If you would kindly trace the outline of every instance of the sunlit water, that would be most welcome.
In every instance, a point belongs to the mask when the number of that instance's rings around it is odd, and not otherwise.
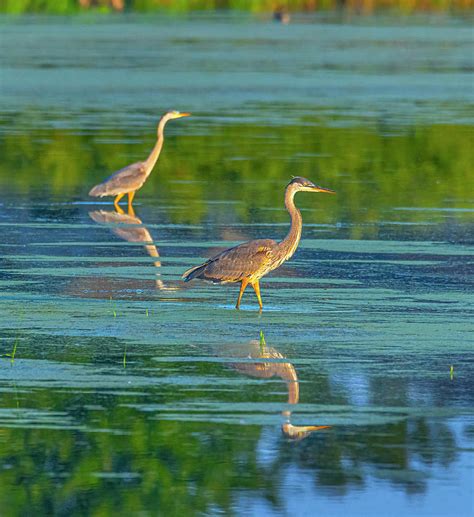
[[[473,223],[471,29],[465,20],[443,18],[323,20],[301,16],[285,27],[245,16],[195,16],[185,19],[131,17],[75,18],[2,18],[0,161],[0,401],[0,514],[5,515],[177,514],[314,515],[467,515],[472,511],[473,419],[472,284]],[[234,309],[237,287],[181,282],[182,272],[227,246],[252,238],[283,238],[289,221],[283,206],[283,189],[291,174],[302,174],[338,192],[337,196],[298,194],[305,227],[296,257],[262,281],[263,314],[249,288],[239,312]],[[147,185],[136,195],[136,218],[115,213],[110,201],[87,198],[88,189],[118,167],[145,157],[152,145],[157,117],[168,107],[193,111],[193,118],[168,123],[164,153]],[[300,426],[331,426],[305,435]],[[262,330],[267,344],[258,342]]]

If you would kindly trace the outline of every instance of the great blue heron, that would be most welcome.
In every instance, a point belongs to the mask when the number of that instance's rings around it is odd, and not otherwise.
[[[258,341],[252,340],[248,346],[235,350],[231,356],[242,355],[246,362],[231,363],[232,368],[246,375],[258,378],[267,379],[277,376],[287,383],[288,391],[288,404],[295,405],[299,403],[299,383],[296,371],[292,363],[285,361],[285,357],[273,347],[264,346]],[[300,440],[306,437],[313,432],[330,428],[330,426],[301,426],[290,424],[291,411],[286,410],[282,414],[285,420],[281,428],[284,435],[293,440]]]
[[[239,309],[242,296],[248,284],[251,284],[256,294],[260,308],[263,308],[260,292],[259,281],[265,274],[277,268],[294,254],[300,241],[302,229],[302,217],[300,212],[294,204],[294,196],[298,191],[336,193],[332,190],[318,186],[307,179],[302,177],[294,177],[287,186],[285,193],[285,205],[291,217],[291,225],[290,230],[285,239],[279,243],[270,239],[253,240],[228,249],[210,259],[203,264],[187,270],[183,275],[184,281],[189,281],[196,278],[210,281],[216,283],[224,283],[241,282],[240,290],[235,308]]]
[[[114,173],[103,182],[97,185],[90,190],[89,195],[94,197],[115,196],[114,205],[118,211],[118,203],[125,194],[128,194],[128,205],[130,209],[137,190],[141,188],[153,169],[159,157],[164,141],[164,127],[169,120],[190,116],[190,113],[181,113],[177,111],[169,111],[162,116],[159,122],[157,130],[157,142],[146,160],[134,163]]]

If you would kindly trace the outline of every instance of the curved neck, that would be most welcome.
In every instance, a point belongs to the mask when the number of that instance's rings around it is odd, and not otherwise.
[[[294,204],[294,196],[296,192],[290,185],[285,192],[285,205],[291,217],[291,225],[288,233],[284,240],[279,243],[279,247],[285,254],[286,259],[290,258],[296,250],[300,240],[302,231],[302,217],[300,212]]]
[[[285,380],[287,384],[288,390],[288,404],[298,404],[299,400],[299,384],[297,375],[294,366],[290,363],[285,363],[285,374],[280,377]],[[291,410],[286,410],[282,412],[283,417],[289,421],[291,414]]]
[[[149,156],[145,161],[145,166],[147,170],[147,175],[150,174],[157,161],[162,149],[164,141],[164,127],[167,121],[163,116],[160,120],[157,131],[157,141]]]
[[[288,404],[297,404],[299,400],[299,384],[297,375],[294,366],[290,363],[285,363],[285,374],[280,377],[285,380],[287,384],[288,388]]]

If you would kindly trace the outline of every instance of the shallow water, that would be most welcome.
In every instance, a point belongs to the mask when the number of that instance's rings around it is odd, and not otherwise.
[[[468,515],[472,509],[472,451],[474,434],[472,325],[473,181],[471,45],[469,23],[457,18],[417,18],[412,22],[381,18],[301,18],[287,27],[236,15],[197,15],[182,19],[152,17],[50,18],[2,18],[0,145],[0,233],[0,508],[3,514],[203,514],[314,515]],[[290,174],[301,174],[337,191],[337,196],[298,194],[304,222],[303,239],[294,258],[262,281],[263,313],[259,314],[253,292],[246,292],[241,312],[234,311],[237,287],[181,282],[181,272],[225,247],[250,238],[283,238],[289,223],[281,198]],[[136,218],[115,213],[110,202],[87,198],[89,188],[117,168],[145,156],[153,144],[154,125],[159,114],[170,106],[195,113],[192,118],[168,123],[165,147],[154,174],[135,199]],[[331,426],[310,432],[303,426]],[[267,345],[258,343],[263,330]]]

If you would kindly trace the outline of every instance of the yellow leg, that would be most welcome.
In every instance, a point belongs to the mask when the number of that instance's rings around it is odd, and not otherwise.
[[[243,279],[241,283],[241,285],[238,298],[236,305],[236,309],[240,309],[240,305],[241,299],[246,288],[249,282],[245,279]]]
[[[129,209],[131,208],[133,200],[135,195],[135,191],[133,191],[128,193],[128,205]]]
[[[258,280],[251,284],[256,294],[258,301],[260,309],[261,310],[263,309],[263,305],[262,300],[260,294],[260,289],[259,282]]]
[[[118,212],[119,210],[119,206],[118,204],[121,199],[122,199],[125,194],[122,193],[117,195],[114,200],[114,205],[117,210]]]

